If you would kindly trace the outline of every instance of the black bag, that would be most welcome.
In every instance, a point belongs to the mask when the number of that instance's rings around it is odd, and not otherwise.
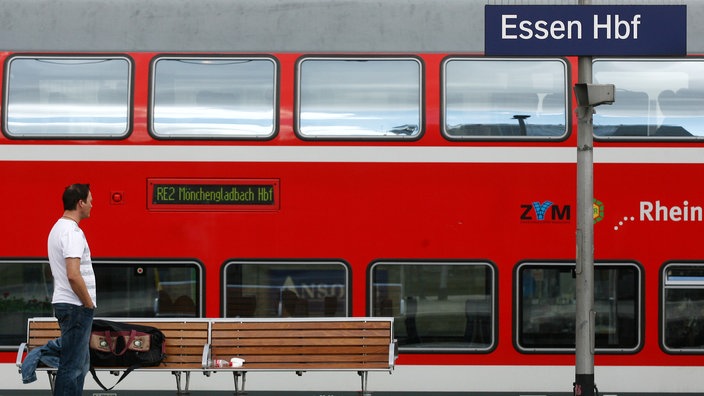
[[[127,376],[130,372],[139,367],[156,366],[162,363],[165,358],[165,336],[161,331],[153,327],[121,322],[116,322],[100,319],[94,319],[90,339],[90,351],[91,373],[98,384],[105,390],[110,390]],[[104,367],[127,368],[114,386],[108,389],[98,380],[94,367]]]

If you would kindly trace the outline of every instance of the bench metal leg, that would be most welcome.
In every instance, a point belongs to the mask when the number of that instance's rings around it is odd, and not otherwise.
[[[361,388],[362,386],[361,394],[367,396],[365,395],[370,395],[372,394],[367,391],[367,386],[368,372],[366,371],[358,371],[358,374],[361,378]]]
[[[57,371],[52,370],[48,370],[47,373],[49,378],[50,386],[52,392],[52,396],[55,392],[55,386]]]
[[[233,371],[233,375],[235,388],[235,394],[245,393],[246,371]],[[241,391],[239,388],[240,378],[241,376]]]
[[[181,372],[179,371],[172,371],[172,374],[175,376],[177,389],[177,394],[188,394],[189,392],[190,375],[190,371]],[[181,384],[181,374],[185,372],[185,388],[182,389]]]

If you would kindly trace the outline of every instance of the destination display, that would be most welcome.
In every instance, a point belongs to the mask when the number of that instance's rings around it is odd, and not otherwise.
[[[212,211],[225,210],[277,210],[279,206],[278,179],[209,179],[148,179],[148,209],[153,210],[184,210],[193,211],[208,210]]]
[[[485,10],[485,54],[490,55],[521,55],[596,56],[600,55],[677,56],[686,54],[687,17],[686,5],[634,5],[630,6],[554,5],[486,5]]]

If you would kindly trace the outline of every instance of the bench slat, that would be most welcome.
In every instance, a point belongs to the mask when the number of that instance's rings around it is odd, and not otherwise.
[[[374,355],[362,355],[358,354],[348,355],[340,355],[336,354],[330,355],[305,354],[303,355],[279,355],[275,356],[269,355],[238,355],[245,360],[245,364],[257,363],[258,362],[300,363],[316,362],[319,363],[354,363],[377,362],[383,362],[388,360],[388,354]]]
[[[37,329],[32,329],[31,332],[32,337],[41,338],[51,337],[57,334],[61,334],[57,324],[56,328],[49,329],[45,328]]]
[[[297,346],[302,344],[299,338],[284,338],[278,339],[264,338],[260,339],[252,338],[220,338],[212,338],[212,347],[242,346],[252,346],[267,347],[271,345],[274,339],[277,345],[288,346]],[[390,340],[387,336],[383,338],[365,338],[361,343],[359,338],[345,338],[341,339],[323,338],[307,338],[305,344],[323,346],[328,345],[332,346],[363,345],[375,346],[382,345],[388,347]]]
[[[224,354],[232,354],[233,356],[258,354],[256,355],[299,355],[304,354],[308,355],[325,354],[337,354],[341,355],[354,354],[362,355],[377,354],[385,355],[388,359],[388,345],[384,346],[374,346],[370,347],[366,346],[347,347],[329,346],[301,346],[295,347],[291,346],[283,347],[273,345],[267,348],[251,347],[241,347],[219,348],[218,352]]]
[[[338,330],[319,330],[303,329],[293,330],[289,329],[279,330],[263,330],[245,330],[219,331],[213,330],[212,334],[212,338],[228,337],[243,338],[307,338],[312,337],[319,338],[323,337],[338,338],[346,338],[355,337],[359,338],[366,337],[390,337],[390,331],[386,330],[372,330],[360,329]]]
[[[240,371],[255,370],[280,370],[295,371],[318,370],[384,370],[388,370],[389,366],[388,362],[380,363],[361,363],[351,368],[349,363],[326,363],[324,364],[313,362],[311,363],[301,363],[294,365],[288,363],[284,364],[278,363],[247,363],[236,370]],[[226,370],[234,370],[232,369],[223,369]]]
[[[258,363],[263,364],[267,363],[292,366],[294,368],[300,364],[307,364],[316,363],[322,366],[336,364],[347,368],[356,367],[362,367],[366,364],[375,364],[384,363],[388,365],[387,359],[380,358],[363,360],[355,356],[346,357],[322,355],[309,355],[299,357],[289,356],[285,356],[278,359],[261,359],[257,356],[243,356],[245,363],[242,367],[249,368],[254,367],[253,365]]]
[[[389,327],[388,322],[384,321],[374,321],[356,320],[353,318],[348,318],[351,320],[337,321],[326,321],[322,320],[318,321],[313,320],[309,321],[263,321],[259,322],[253,321],[215,321],[212,325],[214,329],[237,329],[241,328],[248,329],[265,329],[286,328],[290,329],[294,328],[305,329],[332,328],[339,329],[365,327],[366,328],[377,328],[381,329]]]
[[[58,322],[56,321],[31,321],[30,324],[30,328],[39,330],[40,329],[54,329],[58,328]]]
[[[189,330],[208,330],[208,323],[199,321],[200,322],[190,322],[187,320],[180,320],[168,321],[128,321],[128,323],[133,323],[147,326],[158,327],[161,331],[172,330],[184,331]]]

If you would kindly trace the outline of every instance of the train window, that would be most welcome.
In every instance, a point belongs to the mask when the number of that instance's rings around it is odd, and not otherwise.
[[[345,263],[334,261],[232,261],[225,264],[224,291],[224,317],[344,317],[349,316],[350,303],[349,296],[350,285],[349,280],[349,268]]]
[[[4,114],[6,132],[10,137],[27,138],[41,137],[50,138],[72,137],[79,138],[122,137],[129,133],[131,64],[127,58],[65,57],[32,57],[20,56],[11,58],[8,64],[6,88],[7,108]]]
[[[481,58],[450,58],[443,63],[443,132],[449,139],[495,139],[551,139],[564,137],[567,132],[568,109],[567,102],[567,67],[564,61],[557,59],[534,59],[516,60]]]
[[[661,335],[663,348],[671,353],[704,353],[704,264],[689,264],[673,263],[665,266],[663,270],[662,317],[662,328]]]
[[[421,64],[417,59],[402,58],[306,58],[299,62],[298,70],[297,133],[304,138],[353,138],[410,139],[420,137],[422,123],[421,118],[422,99]]]
[[[516,343],[519,349],[525,352],[538,351],[573,352],[575,347],[576,300],[575,289],[574,264],[530,263],[518,265],[516,282],[517,318]],[[641,278],[639,266],[632,264],[607,264],[597,263],[594,270],[594,309],[596,313],[595,334],[596,350],[602,352],[635,352],[641,345]]]
[[[157,59],[153,62],[151,100],[151,133],[158,138],[267,138],[274,136],[276,121],[276,96],[277,66],[274,60],[267,58],[173,58],[165,57]]]
[[[26,335],[27,319],[31,317],[48,316],[53,316],[53,309],[51,303],[53,291],[53,280],[48,260],[1,260],[0,265],[0,320],[3,324],[0,328],[0,350],[16,350],[18,344],[26,341]]]
[[[96,279],[97,295],[97,308],[94,315],[104,317],[202,317],[204,313],[202,264],[192,261],[115,261],[93,260]]]
[[[488,352],[495,347],[496,321],[496,301],[495,270],[491,264],[478,262],[376,262],[371,267],[371,286],[369,290],[372,316],[394,317],[394,331],[401,351],[412,352],[452,351],[465,352]]]
[[[704,62],[700,59],[654,60],[632,59],[598,59],[593,62],[593,82],[604,84],[614,84],[616,89],[614,104],[607,106],[600,106],[593,119],[594,133],[598,139],[704,139]]]

